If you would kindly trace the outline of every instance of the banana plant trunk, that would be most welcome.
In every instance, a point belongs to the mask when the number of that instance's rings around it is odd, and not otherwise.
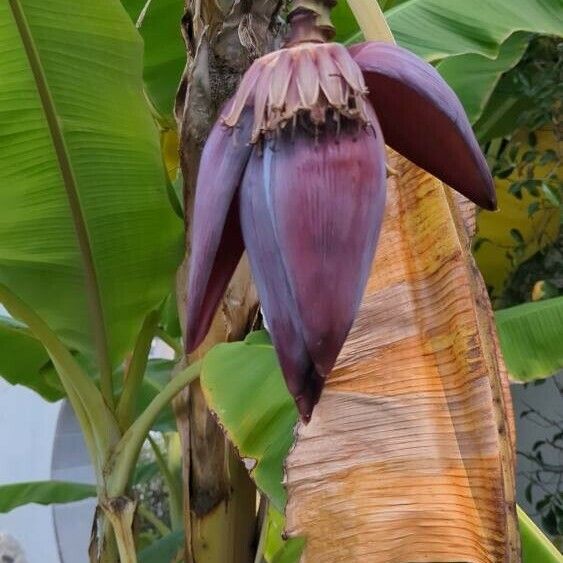
[[[244,0],[240,1],[186,0],[182,28],[187,50],[187,65],[178,90],[175,112],[180,134],[180,160],[184,183],[184,202],[186,222],[186,257],[178,274],[177,291],[180,315],[186,308],[187,259],[189,255],[191,218],[198,165],[203,145],[222,105],[234,92],[242,76],[255,58],[271,50],[277,33],[276,18],[280,3],[276,0],[268,0],[258,3]],[[243,465],[207,408],[199,384],[194,383],[177,398],[174,405],[182,443],[184,497],[185,560],[197,563],[245,563],[252,560],[256,535],[256,491]],[[257,314],[257,298],[251,282],[247,263],[244,259],[239,266],[206,339],[197,351],[185,360],[184,364],[197,360],[215,343],[243,338]],[[184,328],[186,319],[180,319]]]
[[[395,153],[389,153],[391,167],[398,173],[388,181],[388,201],[380,242],[360,312],[310,423],[298,427],[295,445],[286,461],[287,507],[287,531],[290,536],[306,536],[307,542],[301,562],[369,561],[373,563],[442,562],[519,562],[520,554],[514,494],[514,430],[507,378],[497,343],[492,312],[485,288],[469,249],[474,225],[473,208],[440,182]]]

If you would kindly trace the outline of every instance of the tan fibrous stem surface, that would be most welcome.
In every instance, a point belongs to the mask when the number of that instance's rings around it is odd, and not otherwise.
[[[374,264],[359,314],[309,425],[298,425],[295,447],[286,461],[287,531],[290,536],[305,536],[307,541],[301,563],[361,562],[380,563],[438,562],[515,563],[520,561],[514,494],[514,430],[505,369],[499,353],[490,304],[482,280],[470,254],[471,207],[462,208],[448,187],[393,152],[389,162],[399,175],[388,179],[388,199],[385,219]]]

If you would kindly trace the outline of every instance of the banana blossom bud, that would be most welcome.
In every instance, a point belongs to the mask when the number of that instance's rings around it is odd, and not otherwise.
[[[296,41],[255,61],[243,78],[236,94],[227,104],[211,132],[202,155],[195,197],[191,264],[188,283],[187,350],[194,350],[203,340],[228,283],[245,249],[285,380],[304,422],[308,421],[355,318],[368,277],[384,214],[386,191],[386,144],[486,209],[496,208],[493,180],[464,111],[455,94],[432,66],[400,47],[375,41],[347,47],[313,38]]]

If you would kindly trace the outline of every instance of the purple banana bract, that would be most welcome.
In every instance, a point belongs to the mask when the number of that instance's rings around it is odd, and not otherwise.
[[[187,351],[195,349],[206,335],[216,309],[244,249],[248,252],[250,265],[285,380],[304,421],[308,421],[355,318],[369,274],[384,214],[386,183],[385,143],[480,205],[493,210],[496,204],[492,178],[459,100],[433,67],[400,47],[372,41],[348,48],[332,43],[301,41],[257,59],[243,78],[235,97],[226,105],[205,146],[199,171],[194,210],[191,265],[188,284]]]

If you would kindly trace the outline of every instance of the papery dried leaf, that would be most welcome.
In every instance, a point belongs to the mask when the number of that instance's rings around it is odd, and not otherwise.
[[[288,535],[308,538],[301,563],[352,561],[379,563],[445,562],[516,563],[520,561],[515,513],[513,430],[507,381],[494,334],[494,322],[484,285],[471,257],[470,244],[460,218],[441,182],[395,154],[389,163],[401,173],[388,181],[388,202],[377,255],[358,316],[309,425],[298,428],[296,442],[285,463],[288,500],[286,510]]]
[[[486,161],[476,140],[462,105],[454,92],[432,66],[408,51],[392,44],[376,42],[369,42],[352,46],[349,51],[362,70],[369,90],[369,99],[378,116],[387,144],[482,207],[489,209],[496,209],[496,199],[493,181]]]

